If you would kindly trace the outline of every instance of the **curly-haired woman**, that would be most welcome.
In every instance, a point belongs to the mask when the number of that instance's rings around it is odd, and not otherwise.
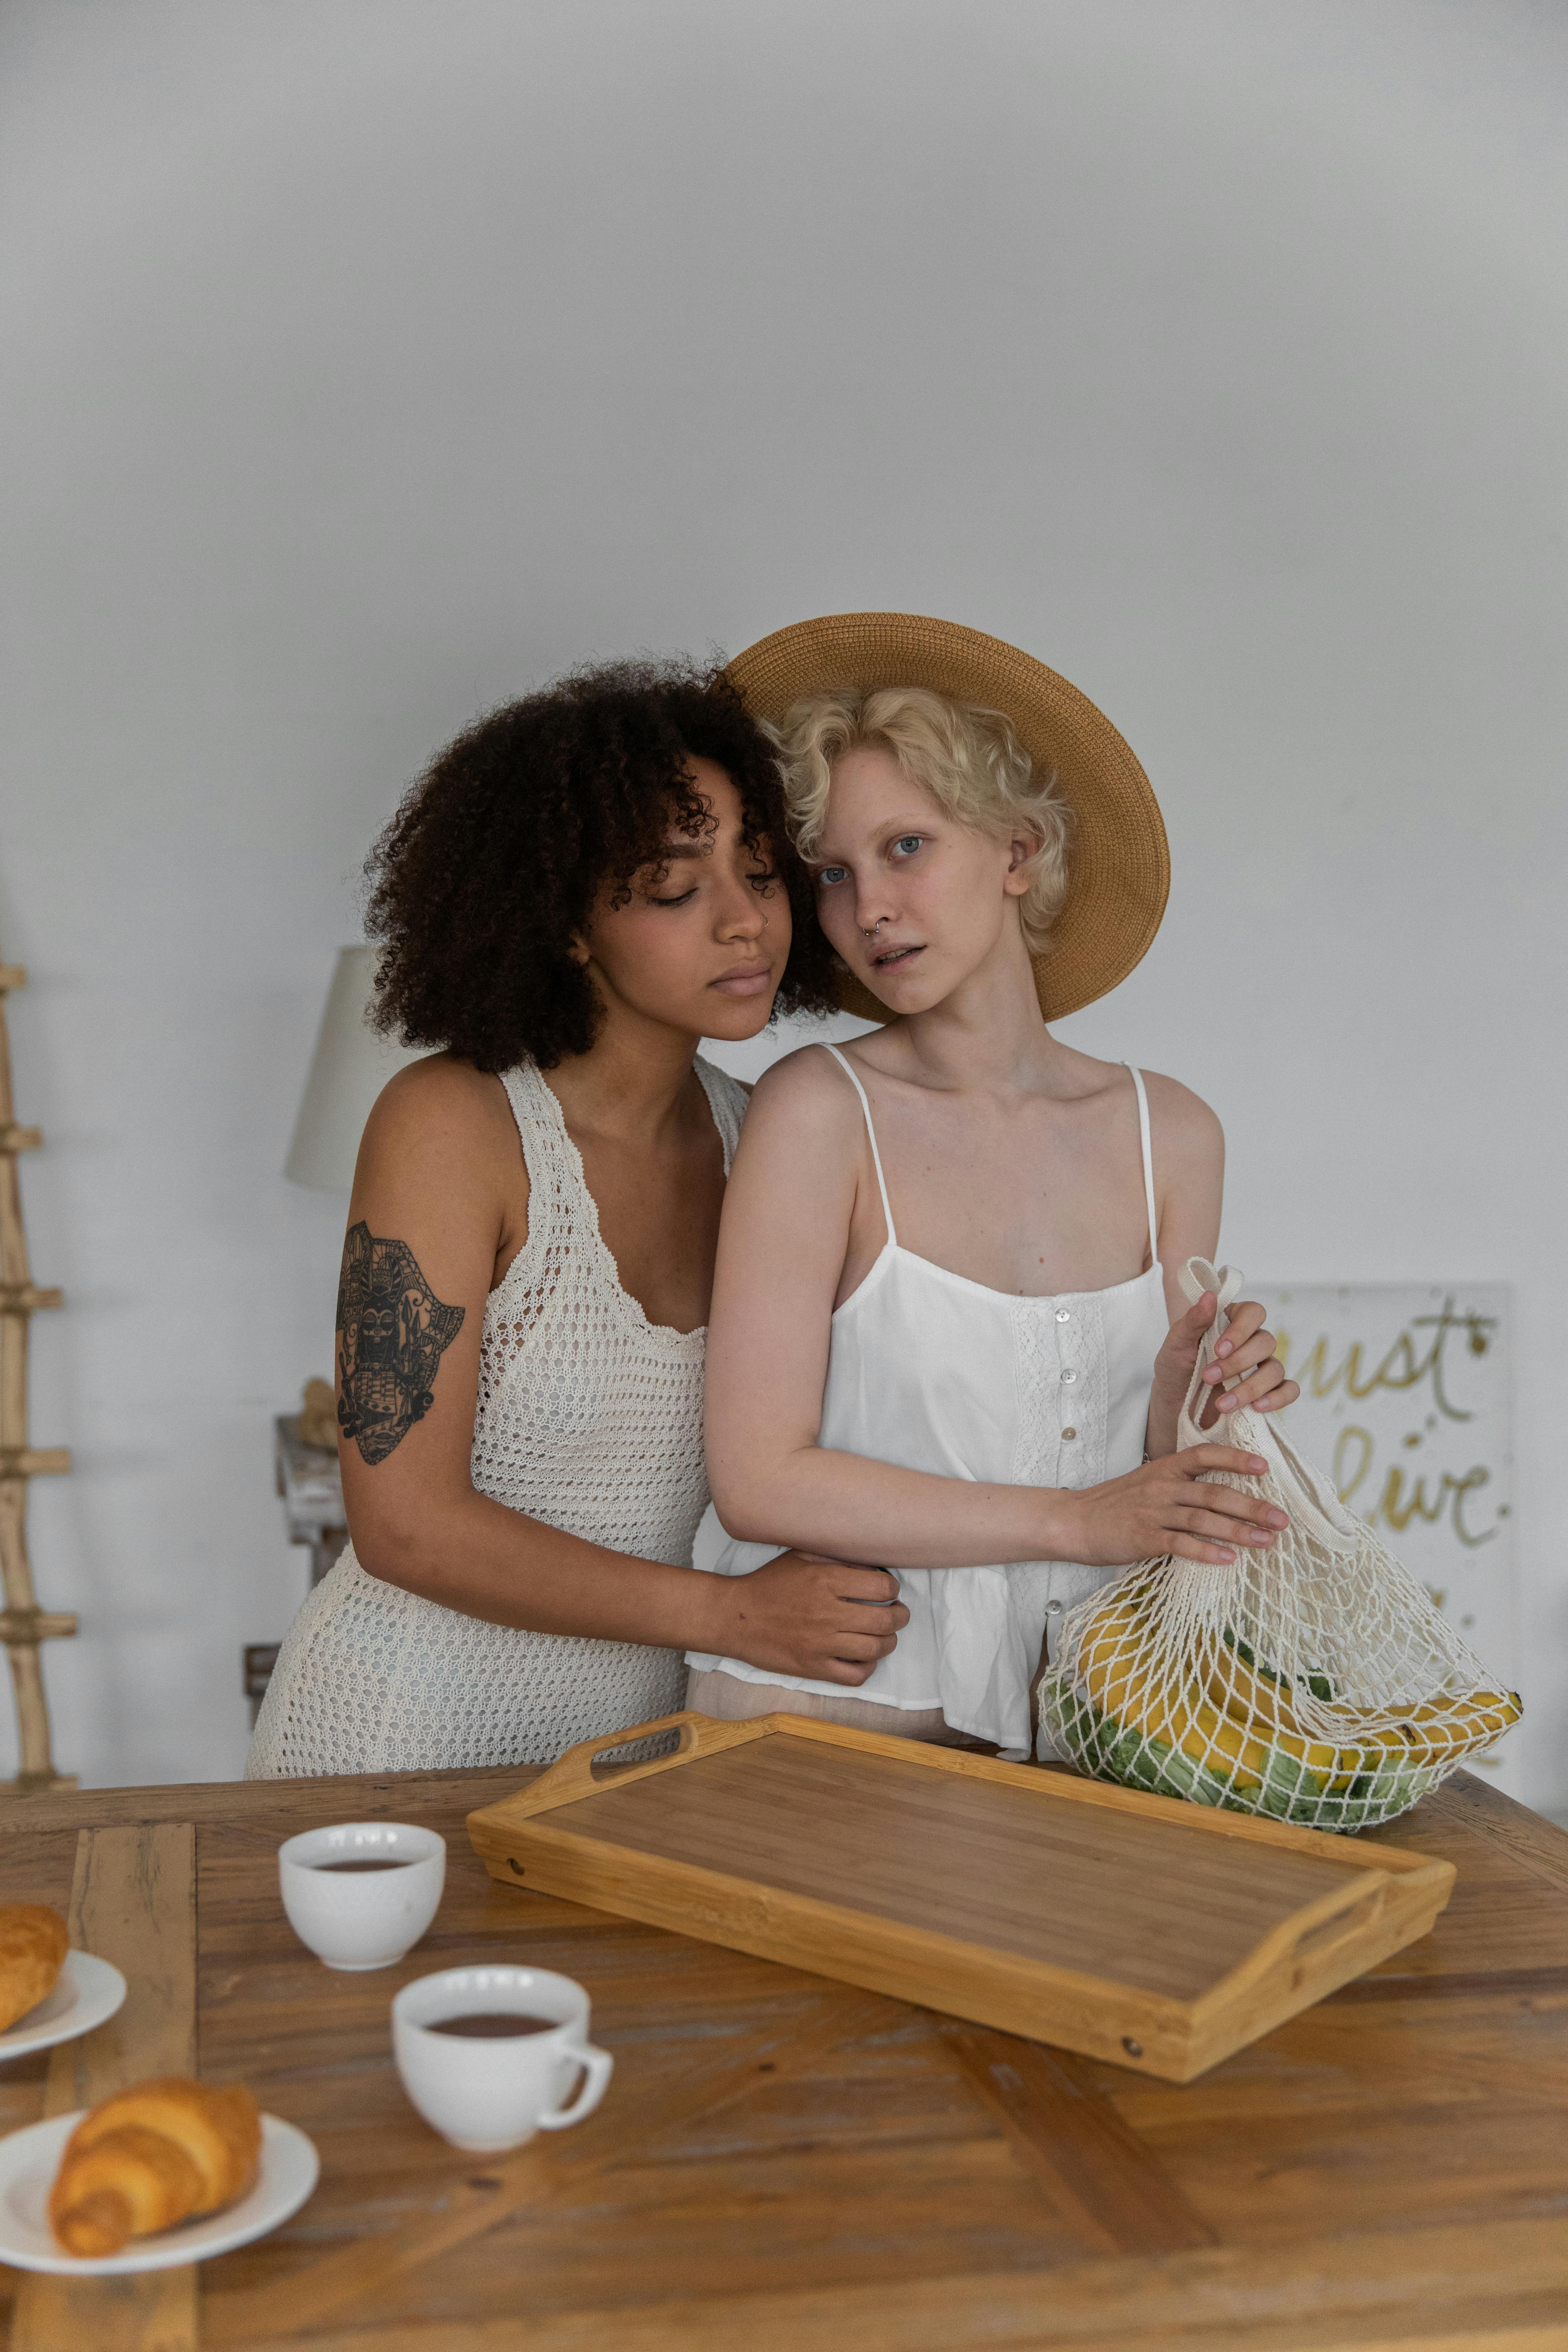
[[[301,1608],[282,1646],[247,1761],[250,1777],[536,1761],[681,1705],[687,1647],[740,1656],[760,1670],[857,1685],[893,1646],[903,1608],[865,1609],[896,1593],[889,1575],[790,1554],[735,1583],[691,1568],[692,1538],[708,1497],[700,1431],[704,1344],[721,1208],[744,1090],[696,1055],[700,1039],[754,1036],[773,1011],[827,1008],[831,961],[784,835],[779,785],[767,744],[723,681],[679,665],[589,669],[486,718],[448,747],[406,799],[372,856],[371,931],[381,942],[380,1019],[438,1052],[395,1076],[371,1114],[358,1160],[338,1304],[339,1423],[351,1547]]]

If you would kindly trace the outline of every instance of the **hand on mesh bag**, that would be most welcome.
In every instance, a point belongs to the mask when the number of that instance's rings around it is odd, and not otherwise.
[[[1224,1331],[1214,1351],[1215,1360],[1204,1374],[1205,1394],[1199,1419],[1204,1430],[1214,1429],[1244,1405],[1266,1413],[1279,1411],[1294,1402],[1300,1392],[1277,1356],[1275,1338],[1265,1327],[1266,1310],[1258,1301],[1238,1300],[1229,1308]],[[1204,1339],[1215,1321],[1218,1302],[1215,1292],[1207,1289],[1171,1328],[1156,1359],[1149,1417],[1149,1451],[1152,1456],[1174,1452],[1176,1421],[1197,1365]]]
[[[1168,1556],[1216,1565],[1234,1565],[1237,1545],[1252,1550],[1266,1548],[1289,1523],[1285,1511],[1228,1484],[1200,1483],[1216,1472],[1242,1477],[1260,1475],[1268,1466],[1261,1456],[1224,1444],[1205,1444],[1148,1461],[1128,1475],[1075,1493],[1062,1492],[1058,1498],[1068,1517],[1068,1542],[1060,1556],[1090,1566],[1125,1566]]]

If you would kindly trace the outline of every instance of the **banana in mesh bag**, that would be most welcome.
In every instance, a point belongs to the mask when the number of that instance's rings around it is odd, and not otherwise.
[[[1226,1442],[1261,1455],[1268,1465],[1261,1479],[1209,1476],[1260,1493],[1289,1514],[1289,1525],[1264,1555],[1239,1554],[1229,1567],[1167,1558],[1133,1566],[1070,1612],[1040,1693],[1041,1736],[1091,1776],[1200,1803],[1265,1814],[1326,1832],[1362,1830],[1405,1812],[1468,1756],[1493,1745],[1522,1713],[1518,1696],[1500,1690],[1419,1583],[1266,1418],[1243,1410],[1233,1417]],[[1180,1278],[1190,1300],[1214,1289],[1221,1304],[1194,1371],[1178,1431],[1182,1447],[1205,1442],[1195,1422],[1215,1339],[1242,1277],[1193,1258]]]

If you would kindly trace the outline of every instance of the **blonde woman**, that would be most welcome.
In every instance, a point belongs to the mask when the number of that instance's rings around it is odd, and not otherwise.
[[[1188,1255],[1216,1253],[1224,1142],[1215,1114],[1176,1080],[1093,1058],[1053,1037],[1047,1021],[1113,986],[1144,951],[1164,906],[1165,839],[1149,784],[1120,736],[1067,683],[1013,648],[948,625],[889,614],[804,624],[743,656],[731,672],[777,742],[789,827],[816,879],[817,916],[846,974],[841,1001],[884,1024],[844,1049],[811,1045],[772,1068],[756,1088],[724,1203],[709,1338],[706,1434],[713,1498],[731,1539],[719,1570],[743,1578],[783,1545],[892,1569],[910,1622],[869,1675],[775,1676],[735,1658],[692,1653],[689,1705],[727,1717],[786,1708],[925,1738],[978,1738],[1014,1756],[1029,1750],[1031,1690],[1053,1622],[1118,1568],[1161,1552],[1214,1563],[1270,1543],[1285,1518],[1246,1490],[1196,1482],[1204,1471],[1261,1472],[1262,1460],[1223,1444],[1225,1418],[1243,1402],[1268,1412],[1294,1398],[1256,1302],[1237,1305],[1221,1342],[1211,1442],[1178,1454],[1175,1418],[1215,1300],[1185,1309],[1173,1274]]]

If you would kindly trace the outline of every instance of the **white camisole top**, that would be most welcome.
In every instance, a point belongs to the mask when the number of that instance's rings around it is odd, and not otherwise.
[[[886,1244],[863,1281],[834,1314],[818,1444],[914,1470],[981,1482],[1083,1489],[1131,1471],[1142,1462],[1155,1356],[1169,1329],[1157,1236],[1147,1097],[1140,1072],[1128,1065],[1137,1096],[1152,1265],[1138,1277],[1101,1290],[1036,1297],[994,1291],[899,1245],[867,1094],[847,1058],[827,1046],[856,1088],[865,1116],[886,1223]],[[1119,1570],[1031,1560],[942,1570],[895,1570],[910,1622],[866,1682],[857,1688],[773,1674],[729,1658],[689,1653],[689,1664],[752,1682],[921,1712],[940,1706],[949,1726],[1020,1757],[1031,1753],[1030,1688],[1052,1622]],[[777,1554],[780,1546],[730,1541],[713,1564],[717,1573],[746,1574]]]

